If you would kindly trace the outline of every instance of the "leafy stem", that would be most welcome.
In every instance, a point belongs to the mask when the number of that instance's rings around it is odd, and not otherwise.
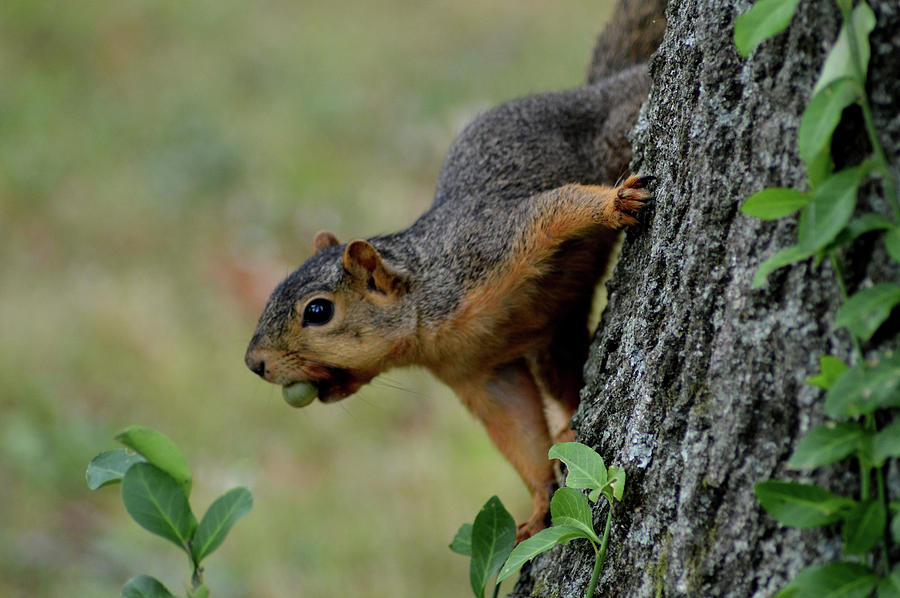
[[[200,563],[222,543],[236,521],[252,508],[252,495],[246,487],[233,488],[213,501],[200,522],[196,520],[188,500],[192,477],[185,460],[177,446],[167,437],[158,431],[140,426],[131,426],[115,437],[133,452],[122,449],[114,449],[100,454],[91,461],[86,472],[86,481],[92,490],[108,485],[122,483],[122,503],[134,520],[145,529],[168,540],[186,552],[191,565],[191,587],[188,593],[188,598],[208,598],[209,590],[203,583],[203,568]],[[130,579],[123,588],[122,595],[126,598],[174,598],[173,594],[160,582],[151,576],[141,575]]]
[[[895,219],[895,224],[900,224],[900,201],[897,194],[897,186],[878,136],[874,123],[872,111],[866,93],[862,93],[857,101],[861,108],[863,116],[865,129],[877,161],[878,169],[882,176],[882,184]],[[849,3],[839,3],[844,23],[846,24],[847,37],[853,69],[860,84],[864,86],[866,81],[865,66],[862,62],[859,41],[856,28],[853,23],[852,9]]]
[[[608,542],[611,526],[613,505],[607,496],[608,508],[608,514],[603,535],[599,549],[596,545],[592,543],[595,550],[595,563],[591,578],[586,593],[586,598],[592,598],[601,572],[606,558]]]
[[[848,294],[840,262],[836,254],[833,250],[829,255],[836,281],[838,285],[843,303],[846,303],[848,299]],[[863,355],[859,339],[851,331],[850,336],[854,349],[854,353],[858,364],[863,361]]]
[[[203,570],[198,563],[194,563],[193,567],[192,580],[192,589],[196,590],[198,588],[203,585],[203,581],[202,576]]]
[[[838,495],[816,485],[767,479],[755,486],[756,497],[774,519],[793,528],[811,528],[841,522],[846,559],[802,570],[775,598],[818,596],[825,587],[836,596],[870,596],[877,588],[879,598],[900,597],[900,566],[891,567],[891,542],[900,540],[900,526],[896,526],[900,502],[890,502],[885,482],[886,460],[900,458],[900,420],[879,429],[875,415],[900,407],[900,352],[876,351],[866,359],[861,348],[900,305],[900,285],[889,280],[860,288],[850,297],[838,251],[865,233],[883,229],[886,252],[900,262],[900,203],[897,196],[897,182],[878,137],[865,85],[871,50],[868,37],[876,25],[876,16],[865,0],[835,0],[843,17],[842,29],[824,63],[810,100],[801,117],[796,147],[807,168],[810,192],[776,188],[762,190],[744,201],[742,212],[770,221],[800,211],[797,229],[797,245],[778,252],[758,268],[753,284],[757,289],[765,283],[766,276],[776,269],[804,259],[829,257],[842,301],[833,324],[848,330],[855,360],[852,367],[832,355],[820,358],[820,373],[806,381],[826,391],[824,411],[832,419],[812,429],[799,443],[787,464],[794,469],[814,469],[851,457],[859,463],[859,499]],[[798,3],[793,0],[760,0],[735,23],[735,42],[742,55],[748,56],[756,44],[787,28]],[[846,106],[859,104],[872,154],[856,166],[832,173],[831,140]],[[856,214],[858,190],[873,170],[881,174],[881,188],[894,220],[877,213]],[[876,562],[871,551],[879,546],[881,559]]]
[[[462,525],[450,546],[454,552],[470,557],[470,581],[474,596],[482,598],[485,585],[496,574],[494,594],[496,598],[500,582],[515,573],[522,565],[558,544],[565,545],[576,539],[586,539],[591,545],[595,554],[595,563],[586,593],[587,598],[592,598],[606,557],[612,519],[613,501],[623,499],[625,472],[620,466],[606,467],[600,455],[585,445],[575,442],[555,444],[549,451],[548,458],[561,460],[567,468],[565,485],[556,491],[549,502],[553,525],[518,543],[515,547],[515,524],[497,497],[490,498],[473,523]],[[609,507],[602,541],[593,528],[591,502],[598,503],[601,495],[605,498]]]
[[[884,506],[886,513],[890,513],[889,504],[885,486],[884,475],[884,466],[875,468],[876,482],[878,495],[877,499],[880,504]],[[890,527],[887,523],[884,527],[881,540],[882,548],[882,563],[883,569],[886,575],[891,571],[889,552],[890,540]]]

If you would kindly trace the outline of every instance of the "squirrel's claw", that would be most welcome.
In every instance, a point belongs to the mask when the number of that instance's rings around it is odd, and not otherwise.
[[[646,202],[651,201],[654,197],[652,193],[644,187],[656,178],[649,175],[632,175],[616,190],[615,209],[619,213],[621,225],[627,226],[635,224],[637,221],[632,214],[640,211]]]
[[[635,179],[630,186],[637,188],[644,188],[650,183],[656,180],[656,177],[651,175],[637,175],[632,177],[628,180]],[[626,181],[626,185],[629,183]]]

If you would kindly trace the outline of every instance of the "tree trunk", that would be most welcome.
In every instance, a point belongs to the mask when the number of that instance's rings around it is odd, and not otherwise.
[[[625,498],[615,509],[609,554],[595,595],[633,598],[655,596],[770,596],[802,568],[839,557],[842,545],[838,527],[798,531],[778,525],[761,509],[752,491],[755,483],[768,478],[803,479],[803,475],[784,466],[799,438],[822,419],[822,392],[803,382],[818,371],[818,357],[831,353],[852,362],[850,337],[833,323],[841,295],[829,264],[815,265],[809,260],[776,271],[763,289],[751,290],[752,275],[763,260],[795,241],[795,217],[767,223],[738,212],[743,199],[771,185],[806,189],[804,167],[795,149],[798,121],[840,26],[840,15],[833,1],[803,0],[788,30],[763,44],[744,61],[732,43],[734,18],[749,9],[752,1],[672,0],[665,39],[650,65],[653,87],[634,134],[635,172],[657,176],[656,203],[628,233],[609,288],[610,299],[586,365],[586,385],[574,423],[580,441],[597,449],[609,464],[623,465],[627,473]],[[900,160],[900,9],[896,1],[871,0],[877,19],[869,68],[869,93],[882,143],[895,170]],[[540,556],[525,570],[512,596],[583,597],[595,554],[586,541],[578,540]],[[879,232],[864,237],[842,256],[850,293],[861,285],[900,278],[884,251]],[[869,150],[859,110],[849,109],[832,142],[837,168],[858,162]],[[850,493],[859,484],[851,468],[831,467],[815,471],[814,480],[832,490]],[[859,202],[889,216],[876,180],[867,183]],[[864,349],[896,343],[896,316]],[[605,508],[594,508],[595,528],[605,522]]]

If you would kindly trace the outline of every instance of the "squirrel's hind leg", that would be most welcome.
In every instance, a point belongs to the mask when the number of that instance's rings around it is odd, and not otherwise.
[[[586,302],[582,305],[572,306],[567,318],[554,324],[554,332],[549,344],[529,356],[528,362],[533,375],[545,398],[545,413],[553,444],[574,440],[574,432],[570,427],[569,422],[580,401],[580,392],[583,385],[583,366],[587,357],[590,340],[586,325],[590,304]]]
[[[530,518],[518,526],[517,533],[518,542],[545,528],[551,494],[555,485],[555,478],[551,462],[547,456],[551,443],[540,392],[525,361],[519,359],[494,369],[487,374],[453,386],[462,401],[483,423],[492,441],[513,466],[525,483],[532,497],[532,512]]]

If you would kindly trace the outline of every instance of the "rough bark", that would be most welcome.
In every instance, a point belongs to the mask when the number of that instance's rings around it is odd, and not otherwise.
[[[803,474],[784,467],[798,439],[822,419],[822,392],[802,382],[818,371],[818,357],[828,353],[850,359],[850,338],[832,323],[841,298],[830,267],[808,261],[776,271],[762,290],[750,289],[753,272],[764,259],[794,242],[795,218],[766,223],[739,213],[740,202],[754,192],[773,185],[806,189],[803,165],[795,150],[797,126],[826,54],[837,35],[841,19],[832,1],[803,0],[788,30],[765,43],[743,61],[733,46],[734,17],[750,8],[752,1],[672,0],[667,12],[668,28],[662,45],[650,65],[653,87],[634,135],[635,171],[657,176],[657,200],[638,228],[629,232],[609,287],[610,299],[586,364],[586,385],[575,421],[579,440],[597,449],[607,462],[624,466],[628,477],[624,502],[616,509],[609,556],[597,589],[597,596],[770,596],[805,565],[835,559],[841,548],[837,527],[799,531],[780,526],[761,510],[753,494],[754,483],[771,477],[801,479]],[[900,7],[896,1],[871,1],[877,20],[868,85],[877,127],[892,165],[900,164]],[[593,550],[582,540],[540,555],[524,573],[512,596],[583,597],[593,563]],[[861,239],[844,256],[850,288],[900,277],[885,255],[877,232]],[[856,162],[868,148],[859,114],[851,109],[832,144],[838,167]],[[837,467],[816,473],[815,479],[837,491],[850,490],[857,484],[853,470]],[[861,204],[889,215],[872,181],[861,195]],[[897,317],[866,348],[896,343]],[[604,508],[594,509],[596,528],[606,519]]]

